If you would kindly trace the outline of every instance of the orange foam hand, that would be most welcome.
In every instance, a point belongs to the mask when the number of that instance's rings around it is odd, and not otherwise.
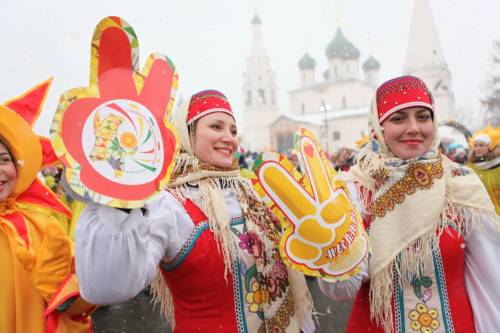
[[[70,89],[62,95],[54,119],[51,131],[51,138],[55,151],[65,168],[64,179],[71,189],[71,194],[76,195],[83,201],[89,200],[117,207],[131,208],[140,207],[155,195],[168,182],[175,158],[179,151],[179,144],[176,130],[169,122],[178,84],[178,76],[175,66],[167,57],[160,53],[154,53],[149,56],[143,69],[139,71],[139,45],[137,36],[131,26],[119,17],[107,17],[98,24],[95,30],[92,42],[90,81],[89,87]]]

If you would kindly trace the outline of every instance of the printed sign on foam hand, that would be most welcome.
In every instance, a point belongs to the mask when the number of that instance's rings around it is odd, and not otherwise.
[[[299,129],[296,135],[296,148],[304,175],[300,174],[286,158],[277,153],[265,153],[258,158],[252,168],[254,174],[252,179],[254,186],[265,202],[272,208],[278,208],[286,218],[280,218],[286,229],[281,241],[282,256],[290,267],[311,276],[317,276],[334,281],[342,281],[354,275],[367,265],[371,250],[368,236],[363,226],[362,220],[351,199],[344,181],[335,179],[336,172],[329,164],[321,148],[312,134],[307,129]]]
[[[89,87],[71,89],[62,94],[51,128],[51,138],[54,149],[64,167],[63,182],[66,191],[72,196],[83,202],[90,200],[116,207],[130,208],[141,207],[167,184],[180,146],[176,129],[168,122],[172,109],[178,85],[178,76],[175,66],[167,57],[159,53],[154,53],[149,56],[143,69],[139,71],[139,46],[137,37],[131,26],[120,17],[107,17],[97,25],[92,39],[90,81]]]

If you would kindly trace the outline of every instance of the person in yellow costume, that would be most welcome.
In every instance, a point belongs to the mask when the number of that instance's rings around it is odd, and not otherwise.
[[[20,98],[12,100],[0,106],[0,262],[2,266],[0,277],[0,333],[27,332],[31,333],[44,332],[92,332],[89,315],[97,308],[80,297],[78,280],[75,275],[74,258],[74,246],[56,219],[41,212],[27,207],[42,207],[70,215],[70,213],[43,183],[38,179],[37,174],[44,158],[39,137],[32,130],[51,81],[50,79],[34,88]],[[36,104],[34,117],[28,109]]]
[[[470,151],[468,159],[469,166],[477,173],[488,192],[495,207],[496,212],[500,215],[500,127],[495,129],[490,125],[483,130],[478,130],[474,136],[470,139],[469,144],[472,148]]]

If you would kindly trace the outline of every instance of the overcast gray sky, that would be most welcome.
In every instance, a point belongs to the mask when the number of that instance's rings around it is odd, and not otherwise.
[[[372,54],[381,64],[380,82],[402,74],[412,9],[414,0],[340,0],[340,7],[336,7],[337,0],[270,0],[266,1],[234,0],[164,0],[160,1],[100,0],[73,1],[53,0],[0,0],[1,79],[0,102],[4,102],[24,92],[36,84],[50,77],[55,79],[35,130],[40,134],[47,135],[60,94],[71,88],[88,85],[91,39],[95,27],[102,18],[112,15],[121,17],[131,24],[139,38],[141,67],[152,52],[162,52],[174,62],[179,73],[179,95],[185,96],[203,89],[217,89],[226,94],[242,125],[242,78],[250,51],[252,32],[251,20],[256,9],[262,21],[261,30],[266,51],[271,60],[271,67],[276,72],[282,113],[288,113],[288,92],[299,87],[298,62],[305,52],[304,37],[307,36],[307,52],[317,61],[316,78],[320,78],[327,67],[325,49],[335,35],[338,11],[343,32],[361,52],[360,65]],[[500,38],[500,0],[428,0],[437,26],[445,58],[452,75],[452,82],[457,108],[473,113],[479,110],[480,89],[485,80],[490,63],[493,41]]]

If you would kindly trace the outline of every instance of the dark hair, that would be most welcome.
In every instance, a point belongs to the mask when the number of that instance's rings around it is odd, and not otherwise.
[[[4,146],[7,150],[16,169],[16,173],[17,171],[17,165],[16,160],[11,148],[10,147],[9,143],[0,135],[0,143],[4,145]]]

